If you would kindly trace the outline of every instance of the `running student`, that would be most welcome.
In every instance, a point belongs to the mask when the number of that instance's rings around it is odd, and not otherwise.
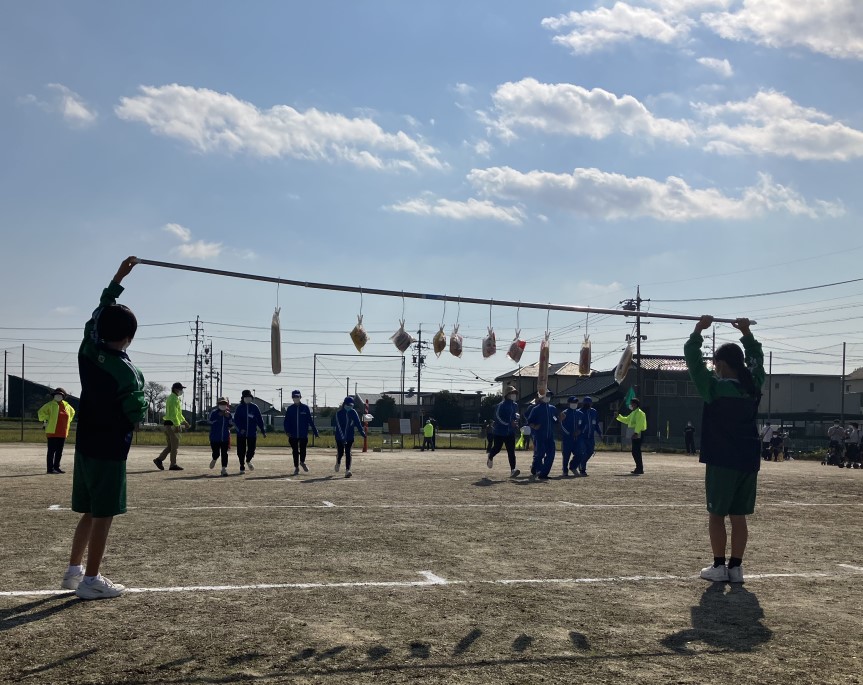
[[[568,399],[568,408],[563,411],[560,416],[560,424],[562,437],[561,444],[563,477],[569,477],[570,463],[572,461],[572,470],[574,475],[578,475],[578,469],[581,459],[577,444],[579,437],[579,427],[581,423],[582,414],[578,407],[579,398],[571,395]]]
[[[308,406],[301,402],[301,391],[295,388],[292,392],[292,405],[288,407],[285,413],[284,426],[292,451],[294,467],[293,475],[298,475],[300,467],[307,473],[309,469],[306,465],[306,458],[309,428],[315,437],[319,437],[318,431],[314,423],[314,419]]]
[[[261,430],[262,437],[266,438],[266,432],[259,407],[253,401],[252,392],[247,389],[242,391],[241,402],[237,407],[234,414],[233,420],[237,433],[237,453],[241,473],[245,472],[246,465],[251,472],[255,469],[252,460],[256,452],[257,430]]]
[[[554,393],[548,389],[545,394],[529,413],[528,420],[534,434],[535,450],[531,471],[531,475],[543,480],[547,480],[553,465],[555,454],[555,446],[554,425],[558,422],[557,409],[550,403]]]
[[[138,261],[134,256],[122,262],[111,282],[102,294],[99,306],[85,326],[84,338],[77,354],[81,386],[72,491],[72,510],[82,514],[74,533],[68,567],[62,582],[62,588],[72,590],[83,600],[118,597],[126,588],[102,576],[99,571],[113,517],[126,512],[126,462],[135,426],[145,419],[148,406],[143,390],[144,378],[125,353],[137,330],[137,320],[130,309],[115,302],[123,290],[121,282]],[[82,565],[85,549],[87,553],[86,570]]]
[[[599,425],[598,413],[596,409],[592,407],[592,398],[588,396],[583,399],[581,410],[580,408],[582,422],[579,427],[579,434],[577,444],[577,448],[579,456],[578,473],[573,469],[574,475],[578,475],[585,478],[588,475],[586,470],[588,462],[595,452],[595,435],[602,437],[602,432]]]
[[[212,451],[212,458],[208,468],[213,469],[221,457],[221,476],[227,476],[228,452],[230,445],[230,429],[233,424],[228,402],[226,398],[219,398],[216,409],[212,411],[209,418],[210,422],[210,443]]]
[[[702,569],[700,576],[709,581],[743,583],[742,561],[748,538],[747,515],[754,513],[758,472],[761,466],[759,433],[756,420],[762,385],[765,379],[762,348],[751,333],[749,319],[737,318],[732,325],[742,333],[743,350],[734,343],[722,344],[714,353],[714,373],[709,372],[702,356],[703,332],[713,323],[713,317],[701,316],[684,347],[684,354],[690,375],[699,393],[705,401],[702,420],[700,462],[706,464],[705,488],[709,518],[709,534],[714,560],[713,565]],[[731,520],[731,555],[726,567],[726,515]]]
[[[516,478],[521,472],[516,468],[515,437],[518,427],[518,406],[517,402],[518,392],[514,386],[507,386],[505,397],[495,408],[491,434],[493,438],[491,446],[487,453],[487,466],[490,470],[493,466],[493,459],[500,451],[502,446],[506,446],[508,460],[511,472],[509,477]]]
[[[360,420],[359,415],[353,407],[354,401],[352,397],[346,397],[342,407],[335,415],[334,420],[337,449],[337,457],[334,471],[339,472],[343,455],[345,459],[345,478],[350,478],[352,474],[351,467],[352,463],[351,448],[354,441],[354,429],[355,427],[364,438],[366,434]]]

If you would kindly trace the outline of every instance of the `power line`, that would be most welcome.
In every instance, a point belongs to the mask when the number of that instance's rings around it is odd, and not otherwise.
[[[859,282],[863,281],[863,278],[857,278],[843,281],[799,288],[768,292],[743,295],[702,298],[670,299],[653,299],[654,302],[670,303],[681,302],[699,302],[741,299],[777,295],[811,290]]]

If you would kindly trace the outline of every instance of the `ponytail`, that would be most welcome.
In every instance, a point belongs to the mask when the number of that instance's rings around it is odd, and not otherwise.
[[[751,370],[740,347],[733,343],[727,343],[720,346],[716,351],[714,359],[726,362],[736,374],[739,382],[748,395],[755,399],[760,400],[761,396],[761,390],[756,384]]]

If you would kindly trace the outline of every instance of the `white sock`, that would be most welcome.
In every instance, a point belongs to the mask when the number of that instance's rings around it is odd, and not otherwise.
[[[94,582],[101,576],[98,574],[95,576],[89,576],[85,575],[84,578],[84,582],[89,584]]]
[[[70,564],[67,570],[67,574],[72,575],[76,575],[83,574],[84,570],[83,565],[72,565]]]

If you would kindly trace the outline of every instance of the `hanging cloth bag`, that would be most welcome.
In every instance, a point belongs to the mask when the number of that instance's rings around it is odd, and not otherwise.
[[[358,352],[361,353],[369,338],[363,326],[363,315],[361,314],[357,316],[358,322],[350,333],[351,339]]]
[[[548,389],[549,364],[550,352],[550,333],[546,332],[541,343],[539,357],[537,381],[537,396],[544,397]]]
[[[443,325],[441,325],[438,332],[434,335],[432,343],[435,355],[439,358],[446,347],[447,343],[446,336]]]
[[[588,335],[585,335],[579,356],[579,365],[578,367],[579,375],[584,376],[589,376],[591,373],[591,343]]]
[[[453,331],[450,337],[450,353],[457,357],[461,357],[463,350],[463,337],[458,332],[459,324],[455,324],[453,327]]]
[[[624,350],[614,372],[614,380],[618,383],[622,383],[626,376],[632,362],[633,354],[633,346],[631,340]]]
[[[405,319],[401,319],[399,328],[390,338],[400,353],[404,354],[406,351],[415,340],[404,328]]]
[[[281,371],[281,350],[280,327],[280,308],[276,307],[272,318],[271,327],[271,362],[273,375],[278,375]]]
[[[492,327],[488,327],[488,335],[482,340],[482,352],[483,358],[488,358],[496,353],[496,339],[494,331]]]

